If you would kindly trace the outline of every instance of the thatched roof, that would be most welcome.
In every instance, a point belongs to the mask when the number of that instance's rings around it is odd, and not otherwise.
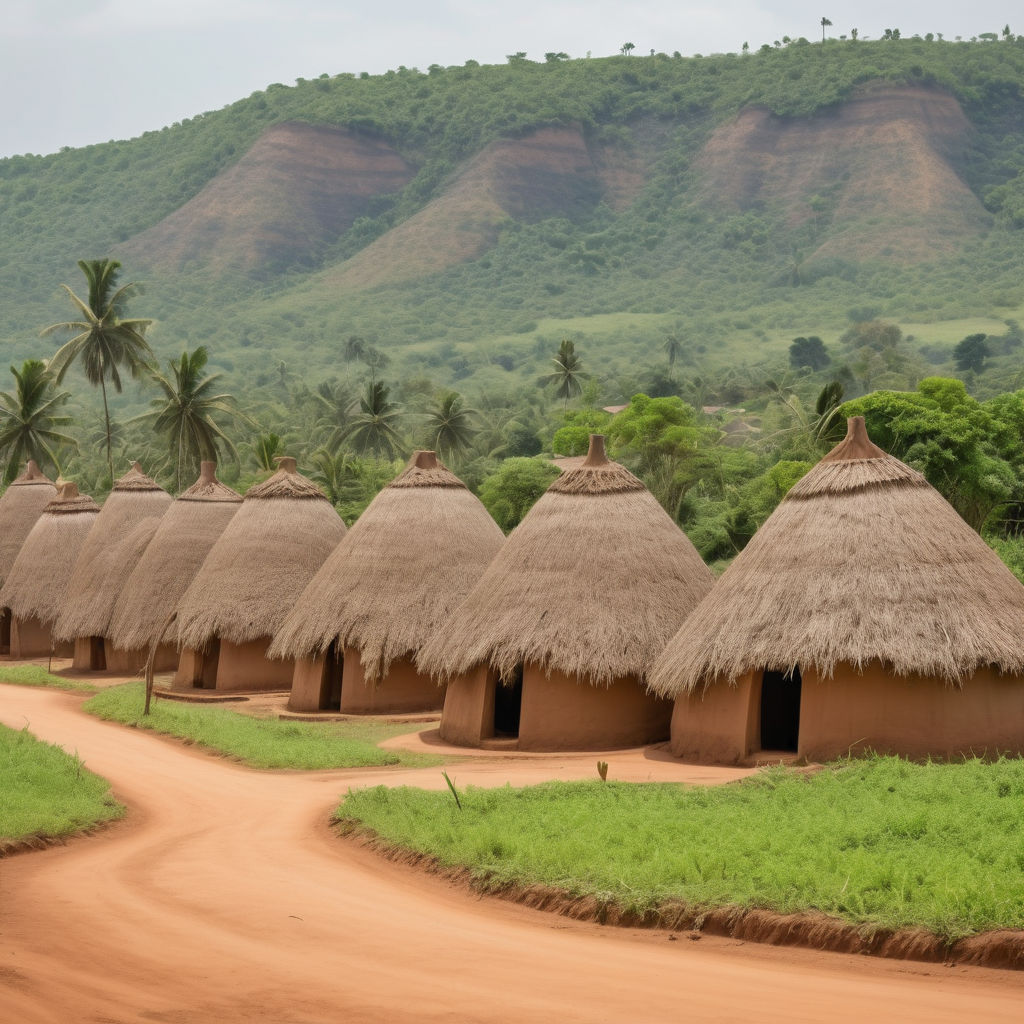
[[[54,484],[43,474],[34,460],[28,460],[26,471],[11,484],[0,498],[0,585],[2,585],[13,565],[21,547],[45,507],[57,493]]]
[[[135,566],[118,599],[111,620],[109,635],[117,647],[126,650],[147,648],[158,635],[217,540],[241,506],[242,496],[216,479],[214,462],[203,462],[199,479],[174,502],[162,518],[152,540]],[[176,626],[171,626],[164,639],[173,644],[177,635]]]
[[[141,536],[132,534],[145,519],[160,518],[171,504],[171,496],[143,472],[136,461],[128,473],[116,481],[83,546],[68,584],[65,603],[54,629],[55,641],[71,640],[78,637],[107,635],[115,603],[144,548],[139,546]],[[150,538],[155,524],[150,524]]]
[[[312,482],[297,473],[295,459],[280,459],[280,469],[266,481],[251,488],[234,517],[214,545],[178,605],[178,643],[198,650],[212,638],[219,637],[238,644],[274,635],[307,585],[345,534],[344,524],[324,494]]]
[[[750,670],[787,671],[798,665],[830,676],[838,665],[881,662],[897,675],[919,674],[957,683],[981,666],[992,664],[1009,673],[1024,673],[1024,587],[923,476],[877,447],[868,438],[862,416],[849,420],[847,438],[794,486],[667,647],[651,675],[651,687],[668,696],[690,692],[717,679],[734,680]]]
[[[51,623],[57,618],[64,600],[68,580],[87,536],[100,511],[99,507],[88,495],[79,495],[75,483],[65,482],[57,496],[48,503],[23,544],[0,592],[0,607],[10,608],[14,616],[22,619],[34,617],[45,623]]]
[[[604,456],[603,438],[595,435],[585,464],[558,477],[510,536],[451,621],[424,649],[417,664],[431,674],[449,678],[486,662],[507,678],[519,663],[531,662],[600,685],[628,676],[644,677],[653,661],[686,616],[711,588],[713,578],[688,539],[636,477]]]
[[[392,660],[417,652],[442,625],[478,580],[502,544],[505,536],[477,498],[429,451],[415,452],[407,468],[377,495],[324,564],[292,609],[276,638],[271,653],[281,657],[297,657],[325,651],[333,641],[360,649],[363,672],[370,683],[386,675]]]

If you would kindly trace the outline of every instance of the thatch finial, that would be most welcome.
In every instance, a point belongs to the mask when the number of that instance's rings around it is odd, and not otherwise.
[[[588,453],[583,463],[584,466],[596,466],[607,465],[610,461],[607,457],[605,449],[605,436],[600,434],[590,434]]]
[[[439,462],[435,452],[431,450],[418,450],[413,453],[412,465],[419,469],[429,470],[438,468]]]
[[[886,452],[881,449],[870,440],[866,428],[864,416],[852,416],[847,419],[847,434],[844,440],[839,444],[820,461],[824,463],[840,461],[849,461],[882,458],[886,458]]]
[[[79,497],[79,491],[76,483],[72,481],[64,481],[59,490],[59,500],[66,501]]]
[[[25,477],[26,480],[42,479],[43,474],[35,460],[30,458],[27,462]]]
[[[281,456],[276,459],[279,471],[283,471],[292,474],[297,474],[297,462],[296,458],[287,456]]]
[[[142,473],[143,471],[140,461],[133,460],[131,468],[134,471],[138,473]]]
[[[216,482],[216,469],[217,463],[214,461],[202,461],[201,464],[199,481],[206,483],[212,483]]]

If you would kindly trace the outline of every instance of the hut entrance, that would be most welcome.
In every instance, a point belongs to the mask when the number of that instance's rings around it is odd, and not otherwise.
[[[91,636],[88,638],[89,648],[89,670],[94,671],[106,671],[106,662],[104,640],[103,636]]]
[[[324,661],[318,705],[319,710],[330,711],[340,711],[344,658],[336,640],[331,643],[324,657]]]
[[[762,750],[789,751],[796,752],[798,748],[799,724],[801,696],[801,677],[799,667],[795,667],[788,673],[765,671],[762,678],[760,705],[760,737]]]
[[[204,650],[196,652],[196,661],[193,682],[193,688],[215,689],[216,685],[220,651],[220,638],[211,638]]]
[[[508,681],[499,678],[495,680],[494,711],[494,736],[507,738],[518,737],[519,731],[523,683],[523,667],[519,664]]]
[[[2,608],[0,611],[0,654],[10,654],[12,614],[10,608]]]

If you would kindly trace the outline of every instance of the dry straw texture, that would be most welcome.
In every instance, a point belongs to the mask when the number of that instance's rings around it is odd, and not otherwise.
[[[557,670],[597,685],[628,676],[644,677],[653,661],[687,615],[712,587],[712,576],[685,535],[638,480],[623,467],[604,458],[602,439],[595,438],[585,464],[558,477],[511,535],[447,627],[428,644],[419,658],[420,668],[446,679],[486,662],[507,678],[520,663],[533,662],[546,671]]]
[[[843,663],[861,667],[878,660],[897,675],[918,674],[956,683],[990,663],[1013,675],[1024,672],[1024,588],[983,541],[918,473],[869,442],[861,417],[850,420],[848,438],[796,484],[672,640],[651,675],[651,687],[668,697],[690,692],[717,679],[734,680],[747,672],[813,666],[827,677]]]
[[[33,460],[29,460],[26,471],[13,482],[0,498],[0,586],[4,582],[16,559],[20,549],[45,507],[57,495],[56,487],[42,472]]]
[[[171,504],[171,496],[141,471],[136,462],[128,474],[116,481],[84,544],[68,584],[65,603],[54,630],[54,639],[59,642],[79,637],[107,635],[115,602],[142,552],[139,546],[141,536],[132,534],[145,519],[159,519]],[[153,523],[148,528],[152,537]]]
[[[216,479],[214,462],[203,462],[199,479],[174,502],[162,518],[153,539],[134,568],[115,606],[109,634],[115,645],[124,650],[147,648],[155,640],[217,540],[240,507],[242,499],[239,494]],[[173,644],[178,632],[172,625],[164,638]]]
[[[443,624],[478,580],[503,543],[504,535],[477,498],[430,452],[416,452],[407,468],[377,495],[313,579],[285,621],[270,652],[277,657],[299,657],[325,651],[333,641],[358,648],[366,679],[372,683],[385,676],[393,660],[417,652]]]
[[[100,511],[98,505],[88,496],[80,495],[74,483],[64,483],[57,497],[49,502],[39,517],[21,548],[0,593],[0,607],[8,607],[17,619],[35,618],[47,625],[55,621],[61,610],[69,578],[87,536]]]
[[[346,527],[325,496],[313,483],[296,472],[294,459],[281,459],[281,468],[268,480],[251,488],[234,517],[219,537],[178,605],[178,636],[180,645],[201,650],[214,636],[239,644],[274,635],[307,585],[342,538]]]

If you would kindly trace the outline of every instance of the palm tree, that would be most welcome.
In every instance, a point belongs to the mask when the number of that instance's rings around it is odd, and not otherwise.
[[[476,410],[465,406],[462,396],[452,390],[443,395],[435,408],[428,411],[427,418],[430,440],[433,447],[448,461],[452,461],[466,452],[469,448],[476,433],[473,421],[478,414]]]
[[[556,384],[556,396],[564,399],[566,410],[569,398],[578,396],[582,391],[582,381],[589,379],[589,375],[582,370],[582,362],[575,352],[574,342],[566,337],[562,339],[557,357],[552,358],[556,368],[553,372],[542,377],[540,381],[543,384]]]
[[[276,460],[283,450],[282,438],[275,433],[271,432],[257,437],[252,446],[253,454],[260,468],[272,473],[277,467]]]
[[[310,477],[321,486],[331,503],[336,506],[343,498],[345,485],[351,482],[356,477],[357,467],[350,452],[336,454],[324,447],[320,447],[310,455],[309,460],[313,467]]]
[[[117,278],[121,264],[113,259],[96,260],[79,260],[78,264],[88,283],[88,300],[80,299],[66,284],[62,286],[81,316],[80,320],[52,324],[41,332],[44,337],[57,332],[73,332],[73,336],[55,354],[48,365],[59,385],[73,362],[80,361],[89,384],[102,388],[105,419],[108,469],[113,480],[109,410],[106,388],[108,378],[119,394],[122,389],[119,367],[126,367],[136,379],[149,365],[153,353],[143,335],[152,321],[148,319],[125,319],[123,315],[128,298],[139,290],[133,282],[117,288]]]
[[[359,399],[359,412],[354,415],[346,436],[362,452],[371,452],[393,458],[405,445],[397,430],[400,413],[397,405],[389,400],[390,389],[381,382],[371,382],[367,386],[365,395]]]
[[[191,353],[184,351],[178,361],[168,361],[169,375],[152,369],[150,377],[164,395],[151,401],[152,411],[136,417],[136,421],[151,421],[154,431],[167,437],[171,454],[175,461],[175,488],[180,491],[183,476],[197,472],[199,462],[205,460],[216,461],[219,447],[223,447],[237,461],[238,455],[234,445],[217,422],[215,416],[256,424],[238,408],[235,398],[227,393],[213,393],[221,374],[202,375],[208,359],[207,349],[201,345]]]
[[[340,449],[349,428],[351,415],[355,404],[350,387],[346,382],[333,380],[320,382],[313,396],[317,415],[315,425],[317,432],[323,431],[322,446],[335,454]]]
[[[663,350],[667,353],[669,375],[671,376],[675,363],[683,351],[683,344],[678,335],[670,334],[666,338],[662,345]]]
[[[57,413],[70,397],[70,392],[56,392],[54,378],[43,361],[30,359],[24,362],[20,370],[14,366],[9,367],[17,385],[13,392],[0,392],[0,448],[6,461],[3,480],[8,484],[16,477],[19,467],[30,457],[42,466],[49,463],[58,468],[59,464],[51,445],[65,445],[77,447],[74,439],[54,429],[71,423],[71,417]]]

